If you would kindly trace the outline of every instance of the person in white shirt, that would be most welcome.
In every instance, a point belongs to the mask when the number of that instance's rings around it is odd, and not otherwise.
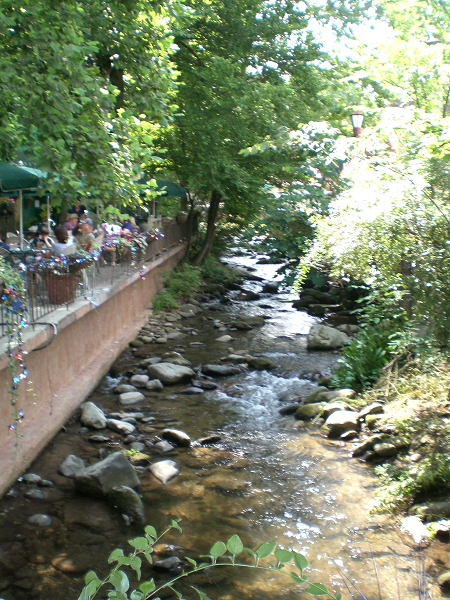
[[[52,244],[51,252],[59,256],[67,253],[69,249],[72,251],[76,243],[72,242],[68,242],[69,234],[67,230],[64,225],[57,225],[54,230],[54,235],[57,241]]]

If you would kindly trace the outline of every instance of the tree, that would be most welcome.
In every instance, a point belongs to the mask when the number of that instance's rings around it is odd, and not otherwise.
[[[9,161],[24,159],[48,172],[47,188],[54,192],[54,199],[61,201],[62,193],[83,191],[103,202],[133,193],[140,167],[151,155],[150,123],[164,122],[170,112],[169,106],[174,74],[170,61],[171,45],[169,13],[160,7],[152,7],[143,2],[104,2],[100,0],[87,4],[77,0],[64,3],[45,0],[39,2],[2,0],[0,6],[0,89],[2,96],[0,124],[3,133],[0,148],[0,159]]]
[[[189,22],[174,36],[179,49],[174,58],[182,84],[178,87],[177,100],[179,114],[171,126],[162,131],[156,147],[166,152],[163,168],[174,174],[189,191],[193,209],[197,204],[208,207],[207,227],[203,244],[195,259],[198,264],[205,258],[211,249],[218,220],[231,219],[242,227],[254,218],[270,188],[292,181],[293,172],[288,168],[294,158],[288,151],[280,152],[270,151],[245,156],[239,151],[277,135],[280,127],[295,129],[301,124],[328,112],[320,92],[326,87],[329,75],[319,68],[324,58],[318,46],[306,29],[310,15],[308,11],[302,12],[298,4],[289,1],[269,3],[253,0],[217,2],[196,1],[191,7],[196,10]]]

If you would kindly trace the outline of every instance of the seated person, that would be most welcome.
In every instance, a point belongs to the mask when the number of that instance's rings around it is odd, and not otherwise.
[[[90,218],[86,218],[79,223],[73,230],[73,235],[78,244],[89,250],[93,242],[95,242],[95,236],[93,233],[93,222]]]
[[[65,224],[64,225],[67,231],[71,231],[74,229],[78,222],[78,215],[75,213],[68,213],[67,216],[67,220]]]
[[[52,246],[52,253],[58,255],[66,254],[67,249],[71,249],[76,245],[72,242],[68,242],[69,234],[65,226],[63,225],[57,225],[54,230],[54,234],[57,240]]]
[[[125,230],[133,234],[136,224],[134,219],[135,218],[130,216],[125,222],[125,219],[122,223],[123,230]]]
[[[41,225],[38,232],[37,236],[32,240],[30,244],[30,248],[35,249],[50,250],[53,243],[49,236],[50,231],[47,225]]]

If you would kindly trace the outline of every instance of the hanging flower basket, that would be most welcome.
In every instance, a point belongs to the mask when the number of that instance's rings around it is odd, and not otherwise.
[[[79,262],[75,261],[69,264],[69,271],[71,274],[75,274],[80,272],[81,270],[86,268],[93,264],[94,260],[92,259],[84,259]]]
[[[77,286],[79,279],[77,273],[47,273],[46,277],[47,289],[50,303],[55,304],[64,304],[72,301],[75,299]]]
[[[163,217],[162,220],[162,226],[165,227],[170,226],[172,222],[172,220],[171,219],[167,217]]]
[[[187,221],[188,217],[188,215],[186,214],[179,214],[176,216],[176,220],[178,224],[181,224]]]

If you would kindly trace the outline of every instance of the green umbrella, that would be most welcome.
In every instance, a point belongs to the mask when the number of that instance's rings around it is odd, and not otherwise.
[[[38,188],[40,179],[46,175],[40,170],[27,167],[21,167],[11,164],[3,162],[0,162],[0,190],[5,193],[21,190],[26,190]]]
[[[165,180],[155,179],[156,183],[156,188],[151,186],[153,190],[160,192],[160,195],[171,196],[186,197],[186,190],[181,187],[175,183]],[[140,184],[145,184],[152,180],[152,178],[144,176],[137,182]]]
[[[23,217],[22,194],[22,190],[29,190],[39,188],[39,183],[41,178],[45,178],[46,174],[40,170],[28,167],[21,167],[0,161],[0,191],[4,193],[10,193],[15,191],[19,191],[19,198],[18,202],[19,212],[19,240],[20,248],[23,248]]]

